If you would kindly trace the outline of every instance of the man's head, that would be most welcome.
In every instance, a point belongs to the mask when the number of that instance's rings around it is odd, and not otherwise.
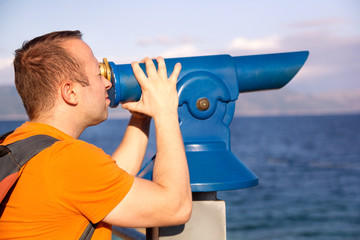
[[[66,49],[65,44],[70,40],[81,40],[82,35],[80,31],[62,31],[60,32],[53,32],[36,38],[23,44],[22,48],[16,50],[14,62],[15,76],[15,81],[16,87],[22,99],[26,111],[30,119],[37,118],[41,112],[45,112],[49,110],[54,106],[59,87],[64,80],[69,80],[80,84],[83,86],[88,86],[89,82],[83,65],[71,52]]]

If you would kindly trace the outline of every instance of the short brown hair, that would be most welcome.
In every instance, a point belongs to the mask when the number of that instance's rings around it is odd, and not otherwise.
[[[29,119],[33,119],[39,116],[41,112],[51,109],[54,105],[57,90],[63,80],[68,79],[72,81],[77,82],[84,86],[88,86],[89,82],[86,76],[84,68],[80,61],[73,57],[72,54],[65,49],[63,43],[68,40],[73,39],[81,39],[82,35],[80,31],[60,31],[50,33],[37,37],[30,41],[23,43],[22,48],[16,50],[14,62],[15,76],[15,84],[18,92],[22,100]]]

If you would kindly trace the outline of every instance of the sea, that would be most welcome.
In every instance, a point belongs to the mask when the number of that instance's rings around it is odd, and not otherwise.
[[[360,114],[354,115],[306,116],[237,117],[234,118],[230,126],[231,132],[231,148],[233,153],[259,177],[259,185],[249,188],[218,192],[218,198],[226,202],[227,240],[262,240],[266,239],[291,240],[360,240]],[[124,133],[128,120],[123,119],[117,120],[113,119],[89,128],[82,134],[81,139],[97,145],[110,154],[115,150]],[[0,121],[0,133],[13,129],[22,124],[22,121]],[[152,128],[145,161],[149,160],[156,152],[154,132]]]

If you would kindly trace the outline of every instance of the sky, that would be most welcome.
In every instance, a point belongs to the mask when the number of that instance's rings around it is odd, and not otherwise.
[[[24,41],[49,32],[61,30],[80,30],[83,34],[83,40],[88,43],[99,61],[105,57],[118,64],[140,60],[146,56],[178,57],[223,54],[237,56],[308,50],[310,54],[307,62],[297,75],[287,86],[290,90],[306,93],[323,93],[341,91],[360,91],[360,0],[303,0],[299,1],[279,0],[216,0],[183,0],[179,1],[153,0],[122,1],[64,0],[59,1],[41,0],[0,0],[0,86],[13,85],[13,74],[12,63],[14,51],[21,46]]]

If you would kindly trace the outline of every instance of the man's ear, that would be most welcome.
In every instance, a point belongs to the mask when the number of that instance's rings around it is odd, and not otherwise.
[[[80,93],[78,84],[74,83],[76,82],[68,81],[63,81],[60,87],[61,95],[63,100],[67,103],[74,106],[78,104],[79,100],[79,95]]]

